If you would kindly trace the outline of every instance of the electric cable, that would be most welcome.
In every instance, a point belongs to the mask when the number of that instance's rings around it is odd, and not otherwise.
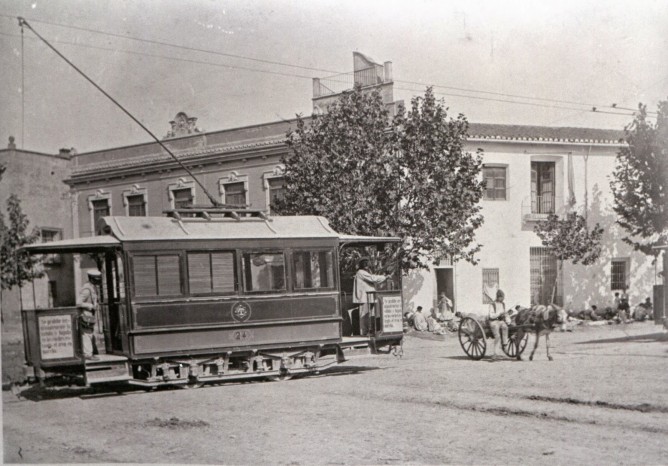
[[[52,50],[67,63],[119,108],[145,131],[180,165],[197,183],[202,189],[214,206],[219,206],[221,205],[211,194],[199,180],[172,152],[165,144],[161,141],[143,124],[135,117],[123,106],[96,83],[59,51],[38,33],[34,29],[24,18],[18,17],[20,27],[26,26],[31,31]]]

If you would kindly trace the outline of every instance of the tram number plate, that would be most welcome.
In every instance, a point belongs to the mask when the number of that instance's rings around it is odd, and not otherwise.
[[[231,339],[234,341],[248,341],[253,339],[253,334],[251,330],[236,330],[231,332]]]

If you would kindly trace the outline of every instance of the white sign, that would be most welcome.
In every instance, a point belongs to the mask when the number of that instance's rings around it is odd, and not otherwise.
[[[400,333],[403,332],[403,324],[402,305],[401,296],[381,296],[382,303],[383,323],[383,332],[391,333],[396,332]]]
[[[41,356],[42,360],[54,359],[71,358],[75,357],[71,315],[47,315],[38,317],[38,323],[40,344]]]

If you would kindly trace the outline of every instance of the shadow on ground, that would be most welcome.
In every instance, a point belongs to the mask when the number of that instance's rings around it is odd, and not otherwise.
[[[19,400],[40,401],[72,398],[91,399],[147,393],[154,391],[181,390],[183,387],[173,386],[168,386],[153,388],[144,388],[126,384],[108,384],[91,386],[87,387],[70,383],[64,380],[49,380],[46,386],[41,386],[37,384],[23,386],[15,384],[11,385],[11,391]],[[378,367],[356,366],[339,366],[322,371],[318,374],[300,375],[294,376],[292,380],[326,377],[332,377],[344,375],[348,376],[383,369]],[[262,378],[252,380],[234,381],[219,383],[207,383],[201,386],[199,390],[220,386],[231,385],[267,383],[272,383]],[[285,383],[289,383],[286,379]]]
[[[654,342],[668,342],[668,333],[660,332],[656,333],[621,337],[605,339],[597,339],[579,342],[575,343],[579,345],[586,344],[610,344],[628,342],[645,342],[649,343]]]

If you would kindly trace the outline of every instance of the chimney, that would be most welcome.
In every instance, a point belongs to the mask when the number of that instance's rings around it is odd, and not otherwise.
[[[14,136],[9,136],[9,138],[8,149],[13,150],[17,149],[16,148],[15,140]]]
[[[70,159],[73,154],[71,153],[75,152],[74,149],[74,148],[69,149],[65,148],[61,148],[59,151],[59,154],[58,154],[60,158]]]

